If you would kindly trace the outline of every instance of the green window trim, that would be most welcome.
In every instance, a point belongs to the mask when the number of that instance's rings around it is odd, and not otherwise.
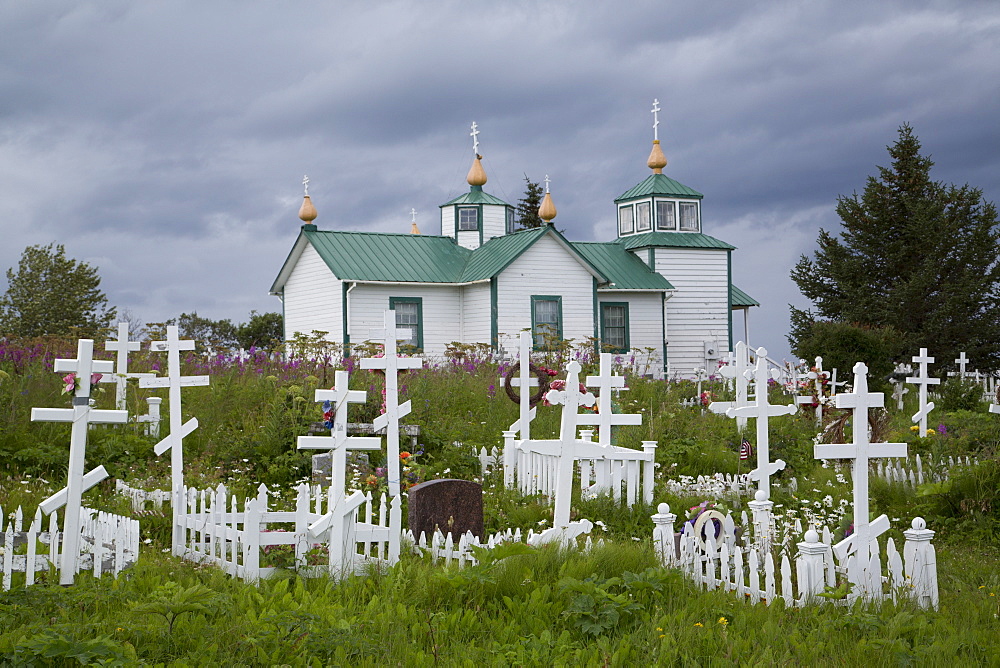
[[[600,302],[600,332],[601,348],[602,352],[610,352],[618,354],[628,353],[631,349],[629,326],[629,306],[628,302]],[[612,328],[622,330],[622,338],[623,346],[613,346],[608,343],[609,336],[607,331]],[[608,322],[612,315],[609,310],[622,308],[621,316],[623,319],[622,325],[609,325]]]
[[[397,327],[400,326],[399,320],[400,314],[396,309],[396,304],[416,304],[416,323],[403,323],[403,326],[415,326],[416,331],[415,344],[416,349],[422,351],[424,347],[423,330],[422,298],[418,297],[389,297],[389,308],[396,313],[396,321]],[[403,345],[414,345],[408,342]]]
[[[540,340],[540,333],[539,326],[543,326],[548,329],[552,329],[548,323],[539,323],[537,317],[538,306],[544,303],[548,303],[555,302],[556,318],[554,337],[560,342],[563,338],[563,323],[562,300],[562,296],[542,295],[533,295],[530,297],[531,303],[531,313],[533,348],[536,350],[543,350],[547,347]]]

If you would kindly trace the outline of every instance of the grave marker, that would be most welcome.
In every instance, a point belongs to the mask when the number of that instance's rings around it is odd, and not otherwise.
[[[752,375],[752,368],[749,359],[749,349],[745,342],[740,341],[736,344],[734,353],[730,353],[731,364],[721,367],[719,371],[722,376],[734,381],[735,391],[735,401],[729,402],[712,402],[708,407],[709,411],[719,414],[725,414],[729,408],[738,408],[750,405],[749,398],[749,380]],[[747,417],[737,417],[737,426],[740,433],[746,428]]]
[[[905,382],[919,385],[919,411],[912,416],[912,422],[919,422],[920,435],[925,436],[927,429],[927,416],[935,407],[934,402],[927,402],[928,385],[935,385],[940,383],[940,379],[928,377],[928,364],[934,363],[935,358],[928,356],[926,348],[921,348],[919,355],[912,358],[912,362],[920,364],[917,377],[907,377]]]
[[[770,488],[770,476],[784,468],[785,462],[780,459],[773,463],[769,462],[769,433],[768,422],[771,417],[790,415],[796,412],[796,405],[770,405],[768,395],[768,381],[771,374],[766,357],[768,351],[762,347],[757,349],[757,359],[754,373],[756,392],[755,402],[747,406],[727,409],[726,414],[729,418],[744,417],[756,418],[757,458],[757,468],[750,472],[750,478],[759,482],[758,489],[765,492],[769,500]]]
[[[879,457],[906,457],[908,446],[904,443],[871,443],[869,439],[869,409],[884,407],[884,397],[883,393],[869,393],[867,383],[868,367],[859,361],[854,368],[854,389],[852,393],[837,395],[837,408],[852,410],[852,444],[818,444],[814,446],[814,456],[818,459],[852,459],[854,519],[854,533],[832,547],[840,560],[853,553],[857,556],[863,570],[867,569],[870,544],[881,534],[889,529],[889,521],[886,514],[869,523],[869,491],[868,487],[869,459]]]
[[[128,368],[128,353],[132,351],[140,351],[141,343],[137,341],[129,341],[129,324],[125,322],[118,322],[118,339],[105,342],[105,351],[117,351],[116,362],[113,377],[102,379],[102,382],[114,382],[116,386],[116,409],[125,411],[127,394],[127,382],[129,378],[150,378],[155,376],[151,373],[129,373]]]
[[[532,336],[530,332],[522,331],[519,338],[519,377],[511,379],[511,384],[520,388],[519,405],[519,419],[509,427],[508,431],[518,431],[520,440],[530,440],[530,424],[536,415],[536,409],[530,405],[530,387],[539,385],[539,380],[530,371],[531,362],[530,355],[532,344]]]
[[[55,359],[53,370],[57,372],[71,371],[75,373],[77,378],[72,408],[32,408],[31,421],[66,422],[72,423],[66,488],[43,502],[49,513],[65,503],[62,553],[60,565],[60,585],[73,584],[80,554],[80,543],[82,494],[88,487],[96,484],[108,475],[102,466],[84,476],[88,426],[93,423],[126,423],[128,418],[127,411],[94,409],[90,407],[91,377],[92,373],[110,373],[113,369],[113,362],[93,360],[93,340],[81,339],[78,343],[77,360]]]
[[[388,484],[391,497],[400,496],[399,420],[411,412],[411,401],[399,404],[398,385],[398,374],[400,370],[417,369],[423,367],[423,358],[400,358],[397,354],[397,337],[394,310],[386,310],[384,314],[384,330],[373,332],[374,338],[382,338],[384,345],[383,357],[362,358],[360,368],[384,370],[386,395],[385,400],[386,412],[373,420],[375,432],[386,428]]]
[[[179,340],[178,326],[170,325],[167,329],[167,341],[151,341],[150,351],[168,352],[168,376],[159,378],[144,377],[139,379],[140,387],[149,388],[168,387],[170,433],[154,446],[154,451],[158,456],[169,449],[171,453],[171,503],[174,517],[172,546],[175,556],[181,556],[185,548],[183,535],[184,531],[177,521],[177,515],[184,501],[179,491],[183,486],[183,438],[194,431],[198,425],[197,417],[182,424],[181,387],[204,386],[209,384],[209,376],[182,376],[181,371],[179,354],[181,350],[194,350],[195,342],[191,340]]]

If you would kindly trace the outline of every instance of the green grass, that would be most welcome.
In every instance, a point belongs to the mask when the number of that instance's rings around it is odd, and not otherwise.
[[[847,609],[830,605],[794,610],[750,604],[725,593],[700,591],[676,573],[655,567],[650,539],[655,504],[666,500],[678,514],[705,499],[657,491],[653,506],[622,507],[605,498],[573,502],[574,516],[603,521],[605,543],[588,553],[506,546],[463,571],[408,554],[394,567],[337,583],[285,573],[256,587],[163,553],[169,542],[169,510],[141,516],[143,544],[141,561],[117,580],[81,575],[71,588],[45,583],[0,594],[0,654],[3,665],[342,665],[346,666],[667,665],[995,665],[1000,663],[1000,578],[996,566],[1000,557],[1000,417],[965,409],[932,414],[932,426],[945,425],[945,432],[919,438],[909,430],[913,396],[903,411],[892,413],[888,441],[904,441],[922,455],[975,455],[982,463],[954,471],[950,481],[913,490],[872,480],[872,511],[899,518],[891,532],[899,546],[910,518],[920,514],[936,534],[941,610],[923,611],[905,602]],[[293,440],[321,416],[311,392],[332,382],[328,368],[260,362],[242,367],[190,368],[185,373],[212,373],[212,386],[185,389],[185,419],[196,415],[201,425],[187,445],[186,479],[199,487],[225,482],[244,495],[262,482],[285,491],[308,474],[309,456],[295,449]],[[466,361],[408,373],[400,382],[414,409],[408,421],[422,426],[418,473],[423,477],[481,477],[472,448],[501,446],[501,433],[518,414],[499,386],[496,366]],[[58,377],[41,358],[16,362],[0,356],[0,501],[5,515],[21,505],[29,520],[40,500],[62,485],[68,445],[66,426],[30,423],[30,406],[63,406]],[[644,413],[645,424],[616,431],[617,443],[636,448],[641,440],[657,440],[657,478],[748,470],[737,458],[739,439],[733,420],[677,405],[680,398],[694,396],[694,385],[630,377],[619,409]],[[815,425],[808,415],[772,420],[773,458],[783,457],[789,468],[776,477],[773,498],[784,509],[802,510],[826,495],[849,498],[849,486],[811,458]],[[88,468],[100,464],[133,484],[166,487],[168,466],[152,454],[153,440],[132,427],[97,427],[90,432]],[[503,488],[497,470],[484,479],[486,530],[542,528],[552,518],[552,505]],[[370,421],[377,413],[380,379],[356,370],[351,388],[369,390],[369,405],[351,414],[351,421]],[[107,482],[87,493],[87,504],[127,515],[132,511]],[[555,435],[559,409],[541,407],[532,432],[541,438]],[[131,411],[144,408],[145,389],[131,395]],[[727,498],[721,501],[738,513],[747,499]],[[794,475],[800,484],[795,495],[784,484]],[[101,408],[110,407],[110,391],[98,399]],[[373,452],[372,469],[385,461]],[[708,388],[724,400],[723,388]],[[789,402],[776,393],[771,402]]]

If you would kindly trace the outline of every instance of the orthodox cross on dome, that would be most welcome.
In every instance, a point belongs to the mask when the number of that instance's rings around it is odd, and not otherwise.
[[[852,443],[840,444],[818,444],[814,446],[814,457],[818,459],[852,459],[854,534],[832,547],[840,560],[854,552],[862,564],[866,564],[869,556],[868,547],[873,540],[889,529],[889,520],[885,514],[869,522],[869,492],[868,487],[869,459],[875,457],[906,457],[908,446],[904,443],[871,443],[869,431],[869,409],[884,407],[884,395],[880,393],[869,393],[867,383],[868,367],[859,361],[854,367],[854,392],[847,394],[837,394],[836,399],[837,408],[852,409]]]
[[[65,504],[62,555],[60,565],[60,585],[73,584],[79,554],[82,496],[85,491],[107,477],[108,473],[102,465],[85,475],[84,470],[89,425],[93,423],[126,423],[128,418],[127,411],[111,410],[94,410],[90,406],[92,375],[113,372],[114,362],[93,360],[93,340],[81,339],[78,343],[77,360],[55,359],[53,367],[54,371],[61,372],[66,371],[75,372],[73,408],[32,408],[30,420],[48,422],[72,422],[66,487],[50,497],[41,504],[43,512],[50,513]]]
[[[547,194],[549,193],[549,189],[550,179],[548,174],[546,174],[544,179],[545,187],[545,193]]]
[[[473,139],[473,146],[474,154],[478,156],[478,145],[479,147],[478,136],[479,132],[478,127],[475,121],[473,121],[471,126],[471,130],[470,135]]]
[[[772,464],[769,460],[769,431],[768,426],[769,418],[796,413],[796,405],[771,405],[768,399],[768,382],[771,374],[767,361],[767,350],[762,347],[756,350],[757,360],[754,372],[755,380],[755,402],[746,406],[727,408],[726,415],[731,418],[742,417],[752,417],[756,419],[757,459],[757,468],[749,473],[750,479],[759,481],[758,490],[765,493],[764,501],[770,496],[770,476],[785,467],[785,462],[779,459]]]
[[[304,195],[308,197],[308,191],[309,183],[310,181],[308,176],[306,175],[305,174],[302,182],[304,187]]]
[[[417,213],[415,209],[416,208],[411,208],[411,213],[410,211],[411,217],[411,222],[415,224],[416,220]]]
[[[654,99],[653,106],[651,112],[654,116],[653,128],[654,132],[654,141],[658,141],[658,127],[659,123],[658,116],[658,112],[661,110],[659,106],[658,99]]]

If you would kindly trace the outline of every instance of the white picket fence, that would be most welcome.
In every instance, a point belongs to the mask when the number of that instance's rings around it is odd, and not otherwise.
[[[606,455],[600,459],[583,458],[576,461],[582,491],[586,498],[592,498],[600,494],[609,494],[617,501],[624,499],[629,508],[641,499],[645,504],[651,504],[653,499],[656,444],[645,444],[642,451],[616,446],[608,446]],[[559,456],[535,450],[532,446],[532,441],[516,441],[512,432],[505,432],[505,443],[503,455],[506,482],[513,484],[516,479],[516,486],[523,495],[541,494],[551,497],[555,497]],[[582,440],[590,441],[593,431],[582,430]]]
[[[36,572],[58,569],[61,561],[62,532],[55,512],[48,517],[48,530],[44,530],[41,509],[37,510],[29,526],[25,531],[22,509],[18,507],[4,529],[3,524],[6,517],[0,508],[0,570],[3,590],[10,590],[16,581],[28,587],[36,583]],[[90,571],[96,577],[111,572],[116,578],[120,572],[136,563],[139,553],[139,524],[137,520],[84,507],[80,509],[81,523],[80,553],[76,562],[76,573]],[[23,574],[23,578],[19,576],[15,579],[14,574]]]
[[[184,536],[184,558],[196,562],[214,564],[229,574],[249,582],[270,576],[278,567],[261,565],[262,559],[278,560],[272,552],[283,553],[290,565],[306,576],[328,573],[335,577],[360,571],[370,564],[392,564],[398,559],[399,529],[401,519],[400,496],[390,502],[383,493],[376,507],[371,494],[356,492],[348,499],[331,499],[324,488],[302,484],[297,487],[296,507],[290,511],[270,510],[267,488],[261,484],[256,497],[243,500],[242,504],[221,484],[214,490],[180,489],[180,498],[186,500],[175,518]],[[322,521],[327,523],[330,533],[318,538],[310,532],[310,526]]]
[[[935,551],[931,542],[934,532],[927,529],[921,517],[914,519],[910,529],[904,531],[905,541],[902,557],[891,537],[886,541],[884,562],[879,541],[872,541],[866,554],[851,554],[836,564],[829,531],[824,529],[823,537],[814,529],[807,530],[797,546],[797,555],[781,554],[778,549],[758,549],[762,545],[777,548],[768,527],[766,536],[751,535],[753,530],[738,537],[732,517],[728,515],[719,523],[718,532],[705,528],[717,526],[711,519],[702,527],[685,522],[682,533],[676,537],[673,524],[676,518],[665,504],[660,504],[659,512],[651,517],[654,523],[653,540],[662,565],[679,568],[690,578],[707,589],[721,589],[732,592],[755,603],[764,602],[769,605],[779,598],[790,608],[825,601],[839,601],[847,605],[860,598],[872,601],[909,597],[925,608],[938,608],[938,594]],[[825,598],[817,595],[843,587],[843,598]]]
[[[171,496],[171,492],[157,489],[151,490],[146,490],[132,487],[120,479],[116,479],[115,491],[119,494],[125,496],[130,499],[133,511],[138,513],[146,510],[146,504],[151,502],[155,510],[162,509],[164,502],[170,502]]]
[[[747,496],[753,496],[757,487],[757,482],[750,479],[749,474],[729,474],[717,473],[712,475],[680,476],[675,479],[668,479],[663,482],[667,492],[673,495],[687,495],[705,498],[718,499],[728,495]]]
[[[488,536],[485,543],[471,532],[467,532],[461,535],[456,543],[451,532],[445,535],[438,530],[434,531],[429,542],[425,533],[421,532],[418,539],[410,532],[406,532],[415,554],[430,554],[433,563],[443,559],[446,565],[450,565],[454,562],[461,566],[467,564],[476,565],[478,561],[472,552],[473,547],[492,549],[501,544],[515,542],[523,542],[520,529],[512,530],[508,529]],[[534,533],[529,531],[529,536]]]
[[[879,477],[890,482],[906,484],[914,488],[919,485],[931,482],[942,482],[949,478],[951,470],[958,466],[971,466],[977,464],[978,460],[969,456],[961,457],[936,458],[930,457],[925,464],[918,453],[913,459],[878,460],[878,464],[872,463],[872,470]]]

